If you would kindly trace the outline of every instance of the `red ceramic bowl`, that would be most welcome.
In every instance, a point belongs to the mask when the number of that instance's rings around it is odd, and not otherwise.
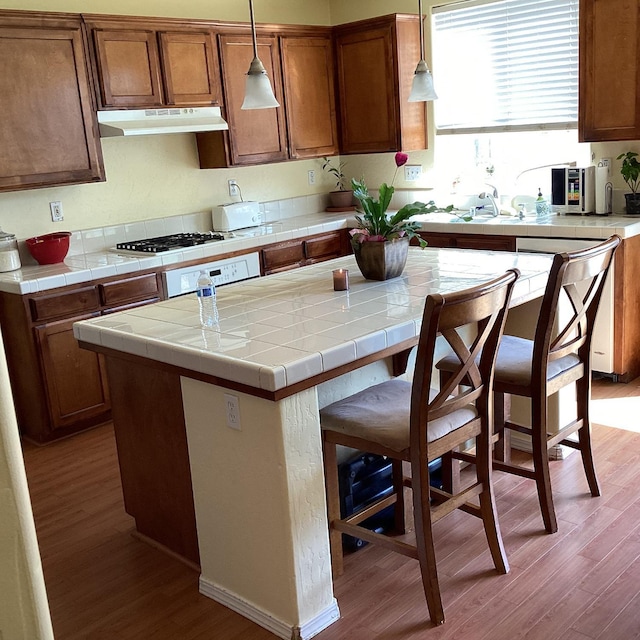
[[[30,253],[40,265],[50,264],[54,264],[62,262],[68,253],[71,232],[56,232],[30,238],[26,240],[26,244]]]

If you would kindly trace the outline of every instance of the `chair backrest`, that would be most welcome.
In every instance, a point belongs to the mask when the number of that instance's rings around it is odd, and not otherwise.
[[[556,254],[553,261],[539,316],[534,340],[533,371],[546,372],[542,378],[546,379],[547,363],[573,353],[577,355],[585,366],[585,371],[590,371],[590,351],[593,327],[607,275],[612,263],[614,254],[621,241],[620,236],[614,235],[607,240],[590,248]],[[567,310],[566,317],[562,317],[560,310],[562,304]]]
[[[491,394],[496,353],[503,331],[513,286],[520,272],[514,268],[498,278],[467,290],[445,295],[436,294],[427,296],[423,317],[413,380],[411,407],[411,449],[427,452],[427,423],[466,406],[475,401],[481,414],[491,407]],[[445,340],[453,351],[459,363],[456,369],[442,386],[435,397],[430,398],[437,336]],[[472,330],[475,323],[477,331]]]

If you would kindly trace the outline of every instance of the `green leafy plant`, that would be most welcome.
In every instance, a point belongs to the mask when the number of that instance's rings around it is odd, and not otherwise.
[[[639,153],[628,151],[628,152],[621,154],[616,158],[619,160],[623,159],[620,171],[625,181],[631,190],[635,195],[640,187],[640,163],[637,159]]]
[[[345,162],[337,161],[337,165],[332,164],[332,160],[327,157],[323,157],[322,169],[326,171],[333,176],[336,182],[336,190],[341,191],[347,190],[345,185],[346,183],[346,177],[344,173]]]
[[[351,241],[354,246],[363,242],[375,241],[380,242],[389,241],[406,236],[417,239],[422,248],[428,245],[417,233],[420,228],[419,222],[409,220],[412,216],[427,214],[437,211],[449,212],[453,210],[453,204],[445,208],[440,208],[432,201],[425,203],[417,201],[406,205],[391,216],[387,216],[387,210],[394,192],[394,187],[383,183],[379,189],[379,196],[376,200],[369,193],[364,179],[358,180],[353,179],[351,183],[354,195],[360,204],[363,215],[356,215],[358,227],[350,231]]]

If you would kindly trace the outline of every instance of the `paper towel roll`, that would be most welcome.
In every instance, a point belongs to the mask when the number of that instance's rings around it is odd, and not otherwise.
[[[598,165],[596,169],[595,200],[595,213],[601,215],[605,215],[609,213],[610,203],[607,196],[607,184],[610,180],[609,167]]]

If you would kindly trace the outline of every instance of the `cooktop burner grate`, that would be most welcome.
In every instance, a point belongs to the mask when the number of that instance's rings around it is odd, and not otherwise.
[[[217,233],[212,232],[208,233],[178,233],[165,236],[120,243],[116,245],[116,249],[149,253],[159,253],[172,250],[194,246],[216,241],[224,240],[224,235]]]

